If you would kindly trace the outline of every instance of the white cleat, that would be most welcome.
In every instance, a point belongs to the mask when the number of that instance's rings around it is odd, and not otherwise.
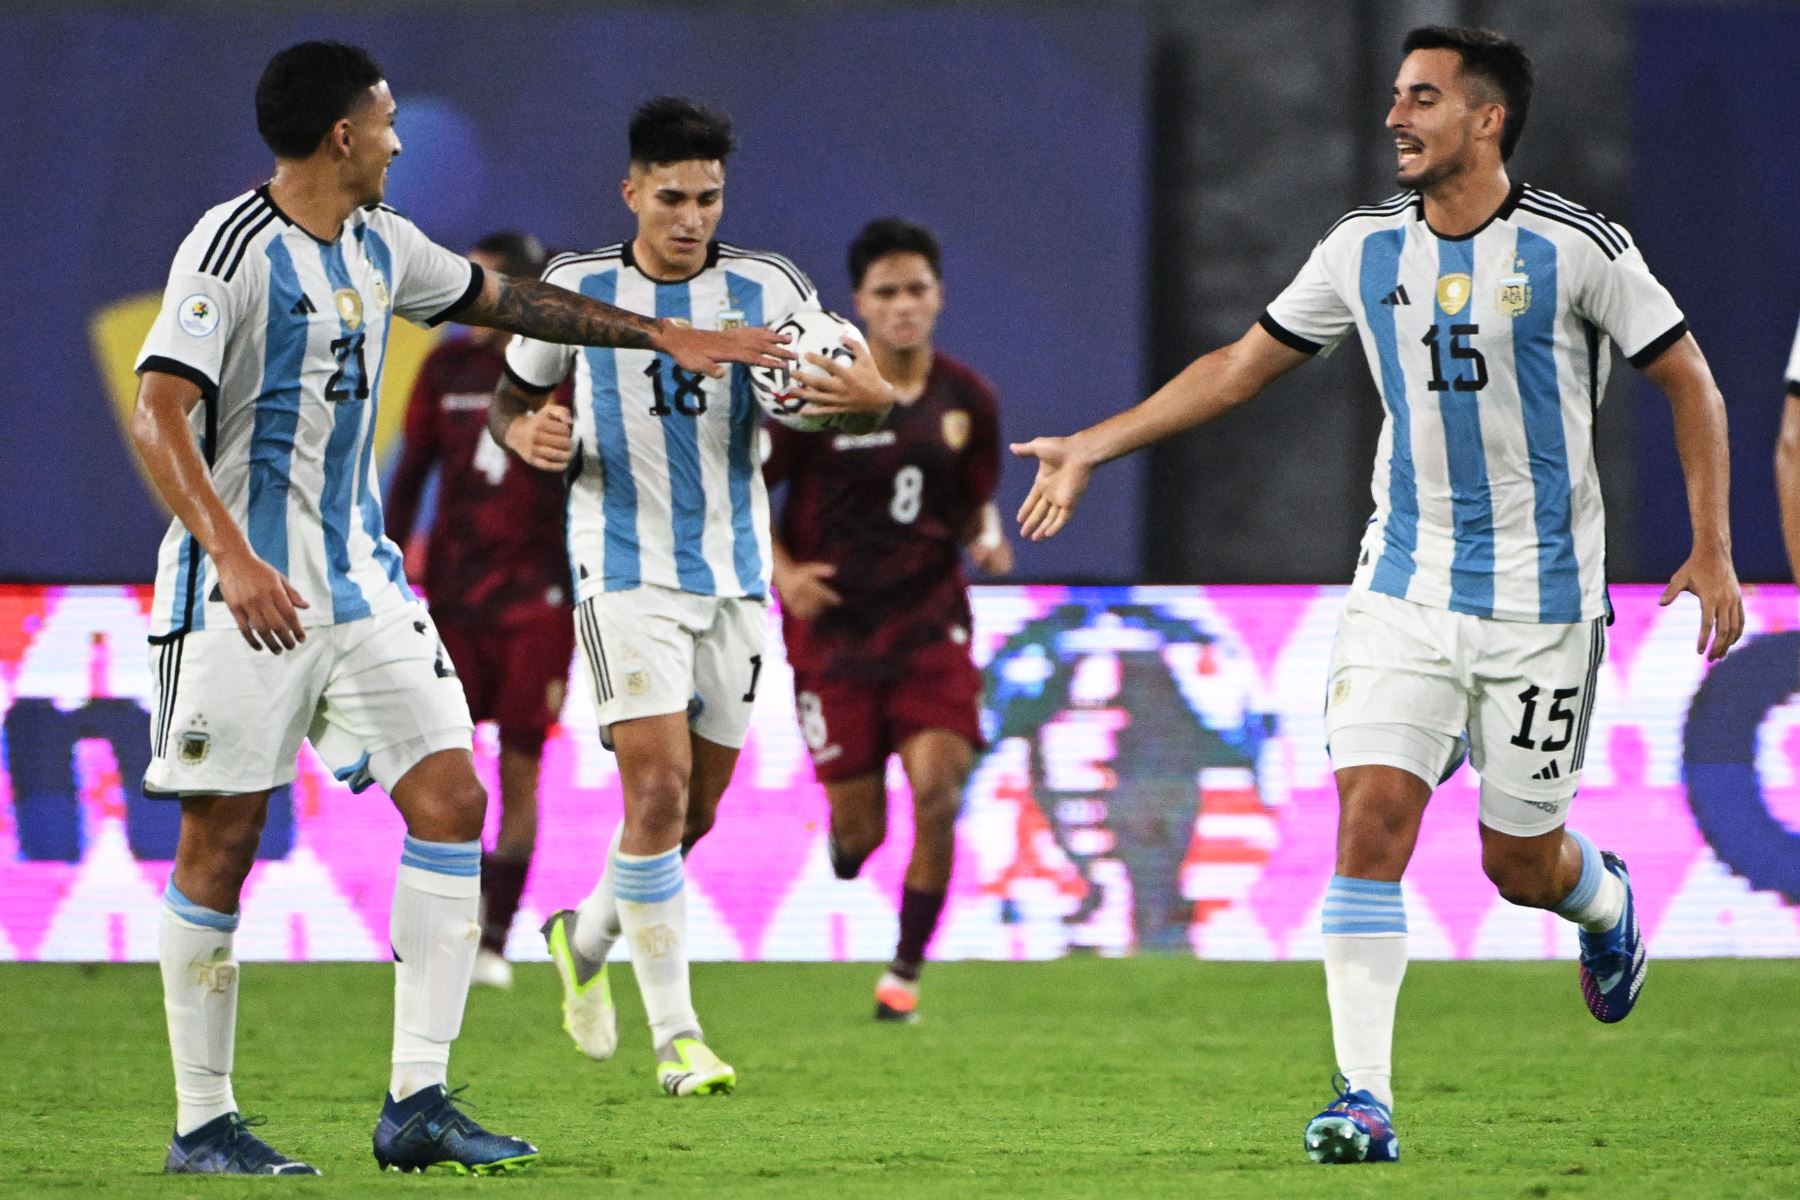
[[[559,910],[547,920],[542,929],[550,955],[563,986],[563,1027],[583,1053],[594,1060],[604,1060],[612,1056],[617,1046],[617,1014],[611,998],[607,973],[604,965],[588,979],[581,982],[577,956],[569,940],[569,931],[576,916],[572,910]]]
[[[507,990],[513,986],[513,967],[503,956],[483,947],[478,951],[474,964],[471,979],[472,985]]]

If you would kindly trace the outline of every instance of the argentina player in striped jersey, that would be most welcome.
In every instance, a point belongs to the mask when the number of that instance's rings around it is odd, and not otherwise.
[[[604,964],[616,940],[626,938],[651,1031],[659,1084],[672,1095],[712,1094],[735,1088],[736,1072],[705,1044],[689,991],[683,856],[710,827],[747,732],[762,667],[771,563],[768,501],[757,446],[761,414],[745,370],[715,380],[647,349],[585,350],[523,337],[513,342],[490,415],[492,435],[532,466],[568,471],[566,527],[577,602],[576,631],[593,686],[602,736],[617,755],[625,812],[594,890],[576,909],[553,913],[543,930],[564,986],[564,1027],[584,1054],[603,1060],[616,1049],[618,1031]],[[707,329],[780,324],[790,313],[819,304],[811,281],[781,255],[744,250],[712,239],[724,207],[725,160],[736,146],[728,117],[683,98],[659,97],[639,107],[629,126],[629,169],[620,191],[637,224],[630,241],[552,261],[544,279],[567,289]],[[853,353],[847,365],[811,356],[802,397],[836,411],[885,413],[895,396],[867,353]],[[574,372],[574,416],[547,401],[551,389]]]
[[[378,1165],[411,1171],[439,1164],[482,1174],[514,1169],[537,1159],[530,1142],[485,1131],[453,1104],[446,1090],[449,1048],[459,1031],[475,950],[479,851],[486,796],[472,769],[469,710],[428,615],[404,583],[398,550],[385,536],[372,454],[381,377],[392,316],[430,325],[449,319],[573,342],[656,349],[703,378],[730,361],[775,364],[789,357],[769,330],[705,332],[640,315],[529,279],[510,279],[437,246],[382,201],[388,164],[401,150],[389,86],[366,52],[340,43],[304,42],[273,56],[256,89],[257,128],[277,158],[270,182],[207,213],[177,251],[160,313],[137,362],[141,381],[130,432],[155,488],[175,514],[160,555],[152,620],[156,707],[146,793],[179,798],[183,813],[174,869],[164,897],[160,955],[179,1111],[165,1169],[173,1173],[316,1174],[249,1132],[231,1089],[237,986],[232,935],[272,789],[293,780],[300,739],[310,736],[327,760],[386,789],[407,823],[389,927],[397,969],[392,1074],[374,1140]]]
[[[1689,499],[1693,548],[1662,597],[1694,592],[1702,610],[1697,651],[1718,660],[1743,632],[1743,604],[1731,558],[1724,403],[1680,312],[1622,228],[1548,192],[1510,182],[1505,166],[1526,119],[1534,72],[1522,48],[1492,31],[1427,27],[1407,34],[1389,116],[1402,195],[1345,216],[1320,242],[1296,278],[1240,341],[1200,358],[1144,403],[1068,438],[1040,438],[1013,448],[1041,464],[1019,516],[1027,537],[1050,537],[1063,526],[1099,464],[1226,412],[1356,329],[1386,410],[1373,481],[1375,511],[1335,638],[1326,720],[1340,800],[1337,867],[1324,898],[1324,956],[1335,1051],[1345,1082],[1334,1101],[1308,1123],[1303,1144],[1315,1162],[1394,1161],[1400,1152],[1392,1118],[1391,1051],[1395,1006],[1407,958],[1401,884],[1430,794],[1467,753],[1481,778],[1479,831],[1485,872],[1507,902],[1554,911],[1579,927],[1581,992],[1593,1016],[1611,1023],[1629,1014],[1644,979],[1644,953],[1624,862],[1563,827],[1581,768],[1607,619],[1602,505],[1593,452],[1593,422],[1614,344],[1669,397]]]
[[[1800,330],[1797,330],[1786,368],[1784,397],[1775,464],[1784,541],[1792,576],[1800,582]]]

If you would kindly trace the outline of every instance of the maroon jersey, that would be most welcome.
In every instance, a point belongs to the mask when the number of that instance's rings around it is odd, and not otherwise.
[[[440,470],[437,510],[427,545],[424,587],[435,620],[444,623],[507,628],[569,607],[570,591],[563,514],[564,487],[560,475],[533,469],[495,443],[487,432],[488,407],[504,366],[502,353],[465,339],[455,339],[435,348],[422,364],[406,412],[404,452],[394,469],[386,509],[387,536],[403,546],[412,529],[424,484],[433,466]],[[568,404],[567,384],[553,396],[553,402]]]
[[[895,406],[881,428],[870,434],[806,433],[770,424],[771,449],[763,471],[770,487],[785,482],[789,487],[777,528],[778,536],[794,562],[823,561],[837,566],[828,583],[844,600],[809,623],[782,614],[787,655],[798,673],[877,681],[903,671],[906,654],[934,642],[967,640],[971,615],[960,555],[995,487],[999,469],[997,406],[992,390],[973,370],[938,352],[921,396],[911,405]]]

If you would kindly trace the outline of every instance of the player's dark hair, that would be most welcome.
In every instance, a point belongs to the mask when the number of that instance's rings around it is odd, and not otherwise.
[[[694,160],[716,160],[723,163],[737,147],[729,116],[686,98],[660,95],[640,105],[634,113],[629,128],[630,161],[635,165],[647,166]]]
[[[306,158],[314,152],[336,123],[352,111],[368,89],[385,77],[369,53],[358,47],[334,41],[311,41],[300,43],[278,52],[268,63],[258,83],[255,96],[257,128],[264,141],[279,158]]]
[[[510,230],[491,233],[474,242],[472,250],[494,256],[499,261],[501,273],[514,278],[537,278],[542,272],[548,257],[544,248],[536,237],[527,232]]]
[[[942,279],[940,246],[936,237],[928,228],[916,222],[896,216],[877,218],[868,223],[851,243],[848,253],[848,266],[853,289],[859,288],[868,269],[875,261],[892,254],[917,253],[925,258],[935,276]]]
[[[1482,80],[1494,90],[1505,110],[1500,146],[1503,161],[1509,159],[1522,133],[1528,113],[1535,75],[1533,64],[1521,46],[1504,35],[1488,29],[1436,26],[1414,28],[1403,40],[1403,55],[1417,50],[1450,49],[1460,54],[1462,72]]]

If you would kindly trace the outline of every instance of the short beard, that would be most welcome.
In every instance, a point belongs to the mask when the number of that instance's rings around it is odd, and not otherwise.
[[[1423,194],[1457,174],[1459,170],[1456,164],[1441,162],[1426,168],[1409,178],[1404,169],[1396,169],[1396,183],[1398,187]]]

